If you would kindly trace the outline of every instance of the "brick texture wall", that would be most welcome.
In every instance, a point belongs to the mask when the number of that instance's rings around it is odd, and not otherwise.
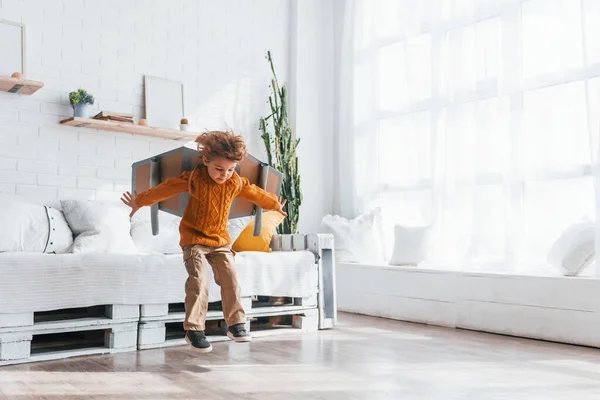
[[[74,113],[68,102],[68,93],[80,87],[88,89],[97,99],[92,112],[104,110],[134,113],[136,120],[144,115],[143,76],[150,75],[184,82],[186,113],[192,125],[198,129],[231,128],[244,135],[253,154],[263,157],[264,153],[257,128],[258,116],[265,115],[270,73],[264,55],[269,48],[274,53],[281,78],[285,80],[289,65],[289,30],[290,4],[286,0],[0,0],[0,19],[23,23],[26,27],[26,73],[28,78],[44,81],[45,87],[30,97],[0,92],[0,194],[40,199],[73,198],[118,201],[120,193],[130,188],[130,166],[135,161],[183,144],[179,142],[133,135],[60,126],[58,122]]]

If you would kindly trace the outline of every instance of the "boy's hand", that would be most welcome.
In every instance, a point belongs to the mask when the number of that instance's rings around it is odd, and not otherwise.
[[[285,217],[289,216],[288,215],[288,214],[283,211],[283,207],[284,207],[287,201],[288,200],[283,200],[283,202],[280,201],[280,207],[277,211]]]
[[[140,207],[137,206],[134,199],[129,191],[123,193],[123,198],[122,196],[121,201],[132,209],[131,213],[129,215],[130,218],[138,211]],[[137,192],[135,190],[133,195],[137,196]]]

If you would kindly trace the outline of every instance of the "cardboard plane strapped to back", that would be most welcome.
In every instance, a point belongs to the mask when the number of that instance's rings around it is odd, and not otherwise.
[[[176,177],[185,171],[194,169],[197,165],[202,163],[200,154],[195,147],[182,146],[178,148],[134,163],[132,167],[132,191],[142,192],[156,186],[169,178]],[[271,167],[267,164],[248,154],[244,160],[237,165],[236,171],[241,177],[245,177],[253,184],[279,197],[281,189],[281,184],[283,177],[282,173]],[[181,217],[189,199],[189,193],[181,193],[151,206],[151,222],[153,235],[157,235],[159,231],[158,216],[158,211],[163,211]],[[254,236],[260,235],[262,223],[262,210],[252,203],[240,198],[235,198],[230,210],[229,219],[255,215]]]

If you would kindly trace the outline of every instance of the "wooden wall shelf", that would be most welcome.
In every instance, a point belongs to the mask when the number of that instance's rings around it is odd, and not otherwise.
[[[60,124],[69,126],[80,127],[109,131],[120,132],[177,140],[186,140],[190,141],[195,139],[200,133],[189,132],[171,129],[160,128],[145,126],[129,123],[123,123],[111,121],[92,119],[88,119],[76,117],[73,117],[60,121]]]
[[[24,79],[19,79],[8,76],[0,76],[0,91],[15,93],[26,95],[30,95],[41,89],[44,85],[42,82]]]

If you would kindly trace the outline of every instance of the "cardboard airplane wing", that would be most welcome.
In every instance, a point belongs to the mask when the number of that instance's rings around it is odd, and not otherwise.
[[[169,178],[176,177],[185,171],[193,169],[202,162],[199,152],[194,148],[183,146],[176,149],[136,162],[132,166],[132,191],[141,192],[156,186]],[[244,160],[237,165],[236,172],[242,177],[248,178],[249,182],[279,197],[283,177],[281,173],[267,164],[248,154]],[[181,193],[151,206],[151,222],[153,235],[157,235],[159,231],[158,216],[159,210],[181,217],[189,199],[189,193]],[[261,229],[262,215],[262,209],[243,199],[236,198],[231,206],[229,217],[231,219],[255,215],[254,235],[258,235]]]

